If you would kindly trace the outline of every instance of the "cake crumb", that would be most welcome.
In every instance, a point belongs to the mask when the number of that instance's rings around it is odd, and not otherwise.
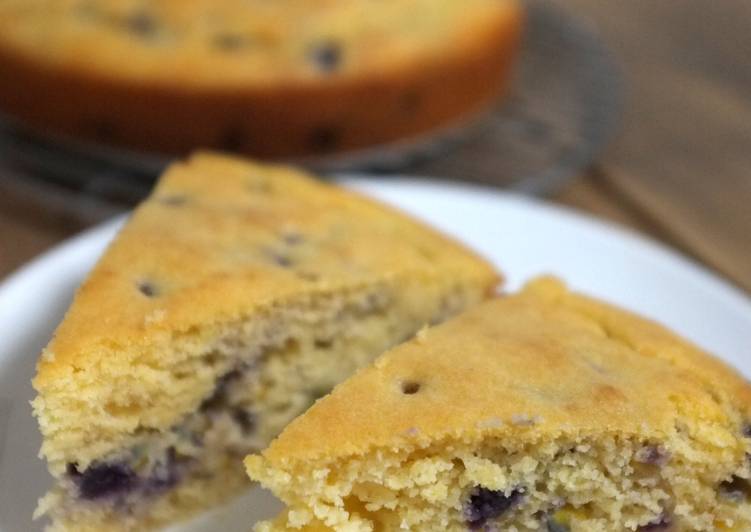
[[[518,426],[532,426],[537,424],[541,422],[542,418],[539,416],[530,416],[526,414],[514,414],[511,418],[512,424]]]
[[[54,362],[56,358],[54,351],[50,350],[51,349],[44,348],[42,351],[41,355],[42,359],[46,362]]]
[[[415,338],[416,343],[420,344],[424,343],[427,338],[428,334],[428,326],[424,326],[416,333]]]
[[[503,421],[495,416],[487,419],[482,420],[477,423],[477,427],[480,429],[490,429],[499,428],[504,425]]]
[[[155,323],[160,323],[165,319],[166,315],[166,311],[162,309],[157,309],[147,315],[144,319],[145,324],[148,325]]]

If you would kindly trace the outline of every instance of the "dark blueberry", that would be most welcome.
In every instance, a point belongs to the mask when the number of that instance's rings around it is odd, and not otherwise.
[[[411,395],[415,394],[419,391],[421,387],[420,383],[413,381],[407,381],[402,383],[401,387],[402,391],[405,395]]]
[[[226,398],[227,388],[231,382],[241,377],[242,373],[238,370],[232,370],[217,380],[214,390],[211,396],[204,400],[200,407],[200,411],[206,411],[219,409],[224,405]]]
[[[148,281],[142,281],[138,283],[138,289],[144,296],[149,297],[154,297],[158,295],[158,291],[155,285]]]
[[[243,434],[248,435],[252,433],[255,428],[255,421],[254,417],[251,413],[246,410],[242,408],[234,408],[231,413],[232,418],[237,425],[241,428]]]
[[[734,475],[730,480],[722,482],[719,488],[721,493],[727,498],[737,501],[742,501],[748,499],[751,494],[751,486],[748,480]]]
[[[140,37],[151,37],[156,34],[159,24],[154,16],[145,12],[140,11],[132,14],[125,18],[123,22],[124,28],[129,32]]]
[[[742,431],[743,436],[747,438],[751,438],[751,423],[748,423],[743,426]]]
[[[473,530],[479,529],[489,520],[494,519],[500,516],[520,501],[523,496],[523,492],[519,490],[514,490],[508,496],[502,491],[496,491],[481,487],[477,487],[471,496],[465,508],[464,514],[468,527]]]
[[[292,266],[293,262],[291,258],[287,256],[276,253],[272,254],[272,259],[276,265],[284,268],[288,268]]]
[[[639,462],[652,465],[661,466],[665,465],[670,460],[670,453],[669,453],[661,447],[656,445],[650,445],[640,448],[636,453],[635,459]]]
[[[316,44],[311,47],[309,54],[310,59],[320,71],[328,73],[335,71],[340,65],[342,60],[343,52],[341,45],[335,41],[331,40],[327,40]]]
[[[570,532],[570,527],[566,524],[559,522],[553,518],[549,518],[547,522],[547,532]]]
[[[661,515],[653,520],[649,523],[641,526],[637,528],[637,532],[651,532],[662,531],[671,529],[671,521],[669,517],[665,515]]]
[[[76,480],[79,490],[79,494],[81,498],[92,500],[126,493],[134,488],[137,482],[137,477],[131,468],[124,464],[120,463],[107,464],[106,463],[92,465],[83,472]]]
[[[321,152],[325,152],[333,150],[339,145],[341,138],[341,132],[338,128],[330,126],[323,126],[314,129],[311,133],[310,138],[310,145],[313,150]]]

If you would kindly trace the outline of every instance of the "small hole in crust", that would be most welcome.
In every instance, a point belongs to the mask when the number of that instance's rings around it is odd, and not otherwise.
[[[152,282],[148,281],[140,281],[137,286],[138,290],[145,296],[150,298],[158,296],[158,291],[156,287]]]
[[[419,391],[421,387],[420,383],[413,381],[406,381],[401,384],[402,393],[406,395],[414,395]]]
[[[336,41],[331,39],[319,42],[313,45],[308,52],[310,60],[315,67],[321,72],[326,73],[331,73],[337,70],[341,65],[343,57],[343,47]]]
[[[289,268],[293,266],[293,260],[289,257],[285,255],[279,254],[272,254],[272,259],[274,263],[278,266],[282,268]]]

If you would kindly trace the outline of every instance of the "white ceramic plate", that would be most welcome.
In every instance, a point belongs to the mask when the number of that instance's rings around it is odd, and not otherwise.
[[[677,254],[624,230],[557,207],[487,189],[404,179],[352,180],[347,183],[402,208],[466,242],[494,261],[507,275],[509,288],[517,288],[527,278],[545,272],[554,272],[575,287],[661,321],[715,353],[751,377],[751,301],[731,286]],[[33,394],[29,383],[37,356],[68,305],[74,290],[117,230],[118,221],[93,229],[45,254],[0,284],[0,532],[25,532],[42,528],[29,520],[37,499],[45,490],[50,480],[41,461],[36,458],[40,440],[28,403]],[[278,507],[271,497],[256,489],[226,509],[206,515],[179,530],[204,530],[247,531],[255,518],[273,515]],[[12,244],[3,242],[0,250]]]

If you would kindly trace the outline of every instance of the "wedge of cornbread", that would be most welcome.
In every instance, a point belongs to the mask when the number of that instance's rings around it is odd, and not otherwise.
[[[246,453],[263,448],[287,423],[344,378],[389,347],[413,336],[424,324],[439,322],[491,294],[499,278],[491,266],[468,250],[402,214],[363,197],[285,167],[259,165],[205,153],[170,167],[151,196],[138,208],[86,280],[40,360],[33,384],[39,394],[32,405],[44,438],[41,450],[57,483],[37,510],[52,517],[52,530],[143,530],[167,523],[225,499],[249,483],[240,466]]]
[[[289,507],[276,521],[258,524],[257,531],[305,530],[318,531],[464,530],[577,532],[632,531],[751,531],[749,452],[751,448],[751,387],[733,370],[657,325],[616,308],[570,292],[552,278],[533,282],[520,294],[483,303],[447,323],[419,333],[414,339],[388,352],[337,388],[288,426],[264,453],[246,458],[248,474],[275,492]]]

